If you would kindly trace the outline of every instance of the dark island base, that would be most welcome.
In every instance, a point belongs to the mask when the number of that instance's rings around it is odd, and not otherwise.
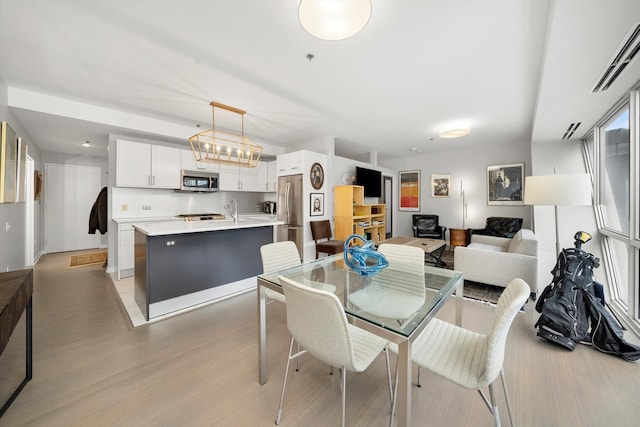
[[[147,236],[137,230],[135,234],[135,301],[148,321],[150,317],[149,305],[209,289],[255,276],[262,272],[260,249],[262,245],[273,242],[273,226],[244,228],[158,236]]]

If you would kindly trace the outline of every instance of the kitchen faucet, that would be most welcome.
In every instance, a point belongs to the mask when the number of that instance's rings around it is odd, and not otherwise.
[[[238,208],[237,201],[234,199],[233,198],[230,202],[230,215],[234,221],[234,222],[238,222]]]

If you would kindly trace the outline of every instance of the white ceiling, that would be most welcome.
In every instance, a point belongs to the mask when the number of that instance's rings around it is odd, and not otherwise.
[[[336,138],[336,154],[358,158],[373,150],[381,160],[410,155],[411,147],[426,153],[478,145],[506,144],[558,143],[569,123],[583,122],[574,138],[580,138],[640,77],[640,62],[636,59],[608,91],[590,95],[591,88],[633,23],[640,21],[640,1],[634,0],[372,0],[373,14],[364,30],[349,40],[333,42],[317,40],[303,30],[297,20],[297,0],[196,1],[118,0],[0,0],[0,75],[9,87],[9,106],[35,142],[44,151],[86,154],[80,146],[85,139],[93,141],[92,155],[105,156],[109,132],[184,143],[196,131],[211,127],[211,100],[246,110],[245,133],[258,142],[287,147],[328,136]],[[446,141],[437,136],[439,126],[461,120],[471,124],[471,135]],[[239,130],[239,121],[216,115],[216,125]]]

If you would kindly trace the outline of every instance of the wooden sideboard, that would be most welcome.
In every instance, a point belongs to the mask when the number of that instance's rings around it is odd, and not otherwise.
[[[24,270],[2,273],[0,273],[0,356],[3,353],[23,313],[26,309],[26,336],[25,377],[15,390],[0,409],[0,417],[4,414],[26,384],[32,377],[32,304],[33,282],[33,269]]]

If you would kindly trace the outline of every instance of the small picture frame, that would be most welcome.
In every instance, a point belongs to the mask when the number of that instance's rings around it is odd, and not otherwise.
[[[324,193],[310,193],[310,216],[324,216]]]
[[[507,164],[491,166],[487,166],[487,205],[523,205],[524,163],[514,163],[512,164]]]
[[[398,183],[399,187],[399,211],[420,211],[420,170],[415,170],[413,171],[400,171]]]
[[[324,180],[324,171],[321,164],[316,162],[312,166],[310,170],[310,181],[312,186],[315,190],[319,190],[323,186]]]
[[[431,197],[438,198],[443,198],[450,197],[450,174],[431,174]]]

